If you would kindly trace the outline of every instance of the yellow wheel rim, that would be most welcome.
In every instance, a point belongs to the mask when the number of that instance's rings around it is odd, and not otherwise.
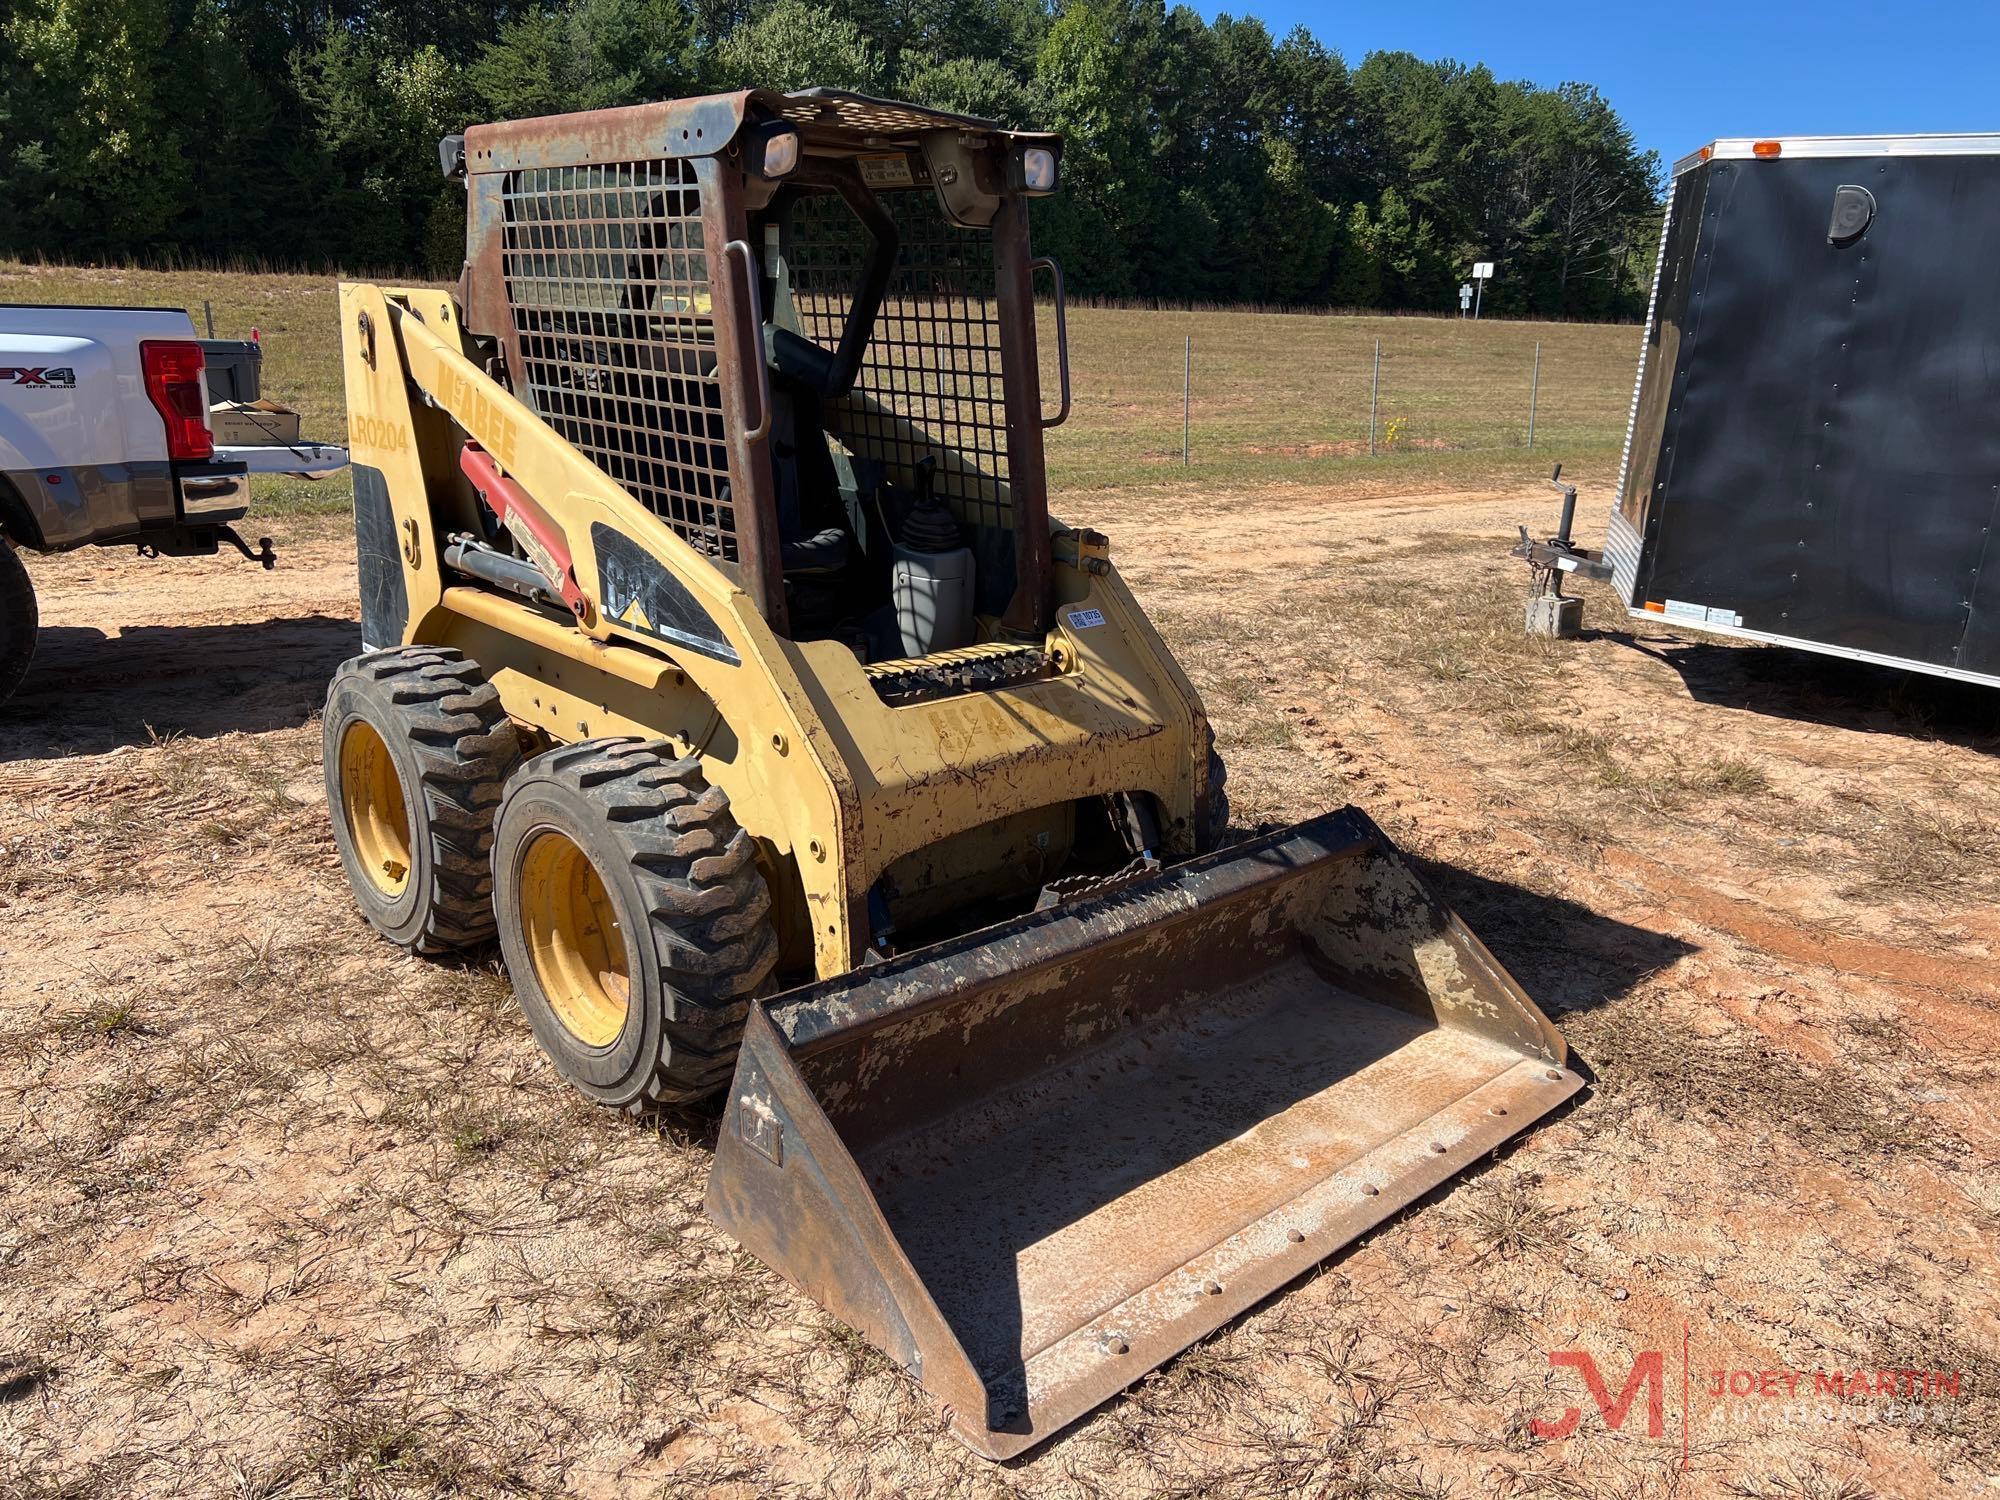
[[[541,989],[559,1021],[577,1040],[590,1047],[607,1047],[622,1033],[630,1003],[630,984],[624,939],[618,914],[595,867],[577,844],[560,832],[544,828],[530,837],[521,866],[520,909],[528,951]]]
[[[344,816],[361,869],[372,886],[386,898],[398,898],[408,886],[411,863],[411,847],[408,812],[400,778],[383,737],[370,724],[357,720],[349,725],[341,738],[339,761]]]

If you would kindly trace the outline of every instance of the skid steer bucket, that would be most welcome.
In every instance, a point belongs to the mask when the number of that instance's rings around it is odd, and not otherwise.
[[[1350,808],[1125,885],[753,1006],[728,1102],[708,1197],[709,1213],[737,1240],[884,1350],[944,1405],[956,1434],[980,1453],[1004,1459],[1044,1439],[1527,1126],[1580,1087],[1560,1035],[1464,926],[1424,890],[1381,831]]]

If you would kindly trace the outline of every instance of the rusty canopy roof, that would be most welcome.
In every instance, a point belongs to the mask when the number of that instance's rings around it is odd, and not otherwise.
[[[713,155],[729,147],[746,123],[761,119],[782,119],[794,124],[814,147],[914,146],[922,133],[943,128],[1047,140],[1042,133],[1010,131],[991,121],[839,90],[817,88],[788,94],[765,90],[750,90],[472,126],[465,133],[466,169],[473,174],[588,162]]]
[[[992,121],[830,88],[816,88],[783,95],[778,113],[799,126],[825,126],[886,138],[908,138],[921,131],[940,129],[964,129],[1005,134],[1014,134]]]

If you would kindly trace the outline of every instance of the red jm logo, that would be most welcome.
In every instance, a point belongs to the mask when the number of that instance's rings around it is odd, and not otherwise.
[[[1579,1372],[1606,1425],[1610,1430],[1621,1430],[1642,1385],[1647,1388],[1647,1436],[1658,1438],[1664,1434],[1663,1353],[1653,1350],[1639,1353],[1620,1394],[1614,1400],[1591,1354],[1580,1351],[1551,1351],[1548,1356],[1551,1368],[1570,1367]],[[1583,1415],[1578,1407],[1568,1407],[1560,1418],[1551,1422],[1537,1417],[1531,1424],[1535,1436],[1545,1440],[1563,1440],[1575,1431]]]

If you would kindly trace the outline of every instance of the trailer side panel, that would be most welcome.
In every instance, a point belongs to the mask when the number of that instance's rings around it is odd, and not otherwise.
[[[2000,155],[1920,154],[1835,157],[1801,154],[1794,158],[1706,160],[1678,180],[1635,422],[1634,449],[1616,518],[1644,541],[1627,602],[1680,621],[1957,673],[2000,673],[2000,584],[1982,588],[1991,530],[2000,512],[2000,301],[1987,292],[1983,268],[2000,236]],[[1833,234],[1836,195],[1863,188],[1873,208],[1859,234]]]

